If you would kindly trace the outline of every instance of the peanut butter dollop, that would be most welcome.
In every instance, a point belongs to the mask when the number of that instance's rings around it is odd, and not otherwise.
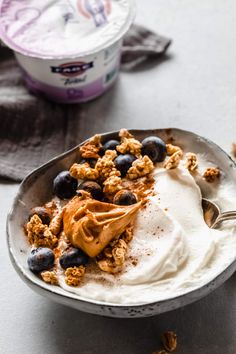
[[[80,248],[88,255],[91,257],[95,257],[116,237],[122,234],[128,225],[133,222],[136,214],[141,205],[141,202],[127,206],[121,206],[102,202],[92,199],[87,192],[81,195],[83,196],[77,196],[72,199],[65,208],[63,217],[64,231],[73,246]]]

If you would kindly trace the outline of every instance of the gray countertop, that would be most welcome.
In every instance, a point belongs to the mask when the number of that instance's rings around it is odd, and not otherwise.
[[[178,0],[137,0],[137,22],[174,39],[167,58],[161,62],[152,61],[133,72],[123,72],[114,88],[100,99],[83,106],[83,114],[80,119],[81,136],[88,136],[94,133],[122,128],[152,128],[172,126],[192,130],[213,140],[230,152],[231,143],[236,140],[236,67],[236,0]],[[149,354],[160,348],[159,337],[164,330],[173,330],[177,332],[179,340],[177,353],[186,354],[232,354],[236,353],[236,275],[214,292],[205,298],[184,308],[152,318],[129,320],[101,318],[76,311],[59,305],[37,295],[22,282],[13,269],[8,257],[5,239],[5,219],[18,185],[0,181],[0,227],[2,238],[2,245],[0,249],[1,268],[0,275],[1,282],[0,303],[1,310],[0,323],[0,354],[60,354],[69,353],[92,354]],[[96,121],[97,116],[104,117]]]

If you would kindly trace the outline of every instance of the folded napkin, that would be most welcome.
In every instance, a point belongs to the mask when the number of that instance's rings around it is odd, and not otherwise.
[[[86,111],[86,105],[73,105],[69,106],[56,104],[30,94],[25,87],[20,71],[10,50],[1,46],[0,51],[0,177],[6,178],[16,181],[20,181],[31,171],[55,156],[71,148],[76,145],[86,137],[80,135],[80,117],[84,115]],[[164,54],[171,42],[171,40],[150,31],[140,26],[134,25],[126,35],[122,51],[122,67],[131,69],[151,57],[156,58]]]

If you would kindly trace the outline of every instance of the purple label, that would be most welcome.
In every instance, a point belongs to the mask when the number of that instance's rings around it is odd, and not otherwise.
[[[107,90],[111,85],[114,82],[113,79],[109,85],[104,86],[104,81],[103,76],[95,81],[80,88],[62,88],[49,85],[39,81],[32,77],[22,68],[24,78],[29,90],[35,94],[44,96],[54,101],[61,103],[75,103],[84,102],[95,98],[99,96]]]

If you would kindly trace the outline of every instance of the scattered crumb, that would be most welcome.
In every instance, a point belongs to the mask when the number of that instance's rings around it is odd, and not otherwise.
[[[166,144],[167,151],[167,155],[170,156],[179,151],[183,151],[182,150],[179,146],[177,146],[170,144]]]
[[[66,269],[65,274],[65,281],[67,285],[76,287],[77,286],[80,284],[83,277],[85,273],[85,267],[81,265],[82,266],[76,267],[70,267]]]
[[[203,175],[204,178],[207,182],[212,183],[216,181],[220,176],[220,172],[219,168],[213,167],[209,167],[211,168],[207,168]]]
[[[57,276],[55,272],[56,271],[43,271],[42,273],[41,271],[41,276],[44,281],[44,282],[49,283],[53,285],[58,285],[58,281]]]
[[[183,155],[183,154],[182,150],[179,150],[177,151],[168,158],[164,164],[164,168],[168,169],[166,170],[173,169],[177,168]]]
[[[186,154],[186,158],[185,167],[191,172],[192,172],[197,169],[198,165],[197,158],[196,154],[190,152]]]
[[[170,352],[174,351],[177,347],[177,334],[172,331],[166,331],[168,332],[164,332],[161,339],[162,339],[162,343],[165,349],[169,352]]]

